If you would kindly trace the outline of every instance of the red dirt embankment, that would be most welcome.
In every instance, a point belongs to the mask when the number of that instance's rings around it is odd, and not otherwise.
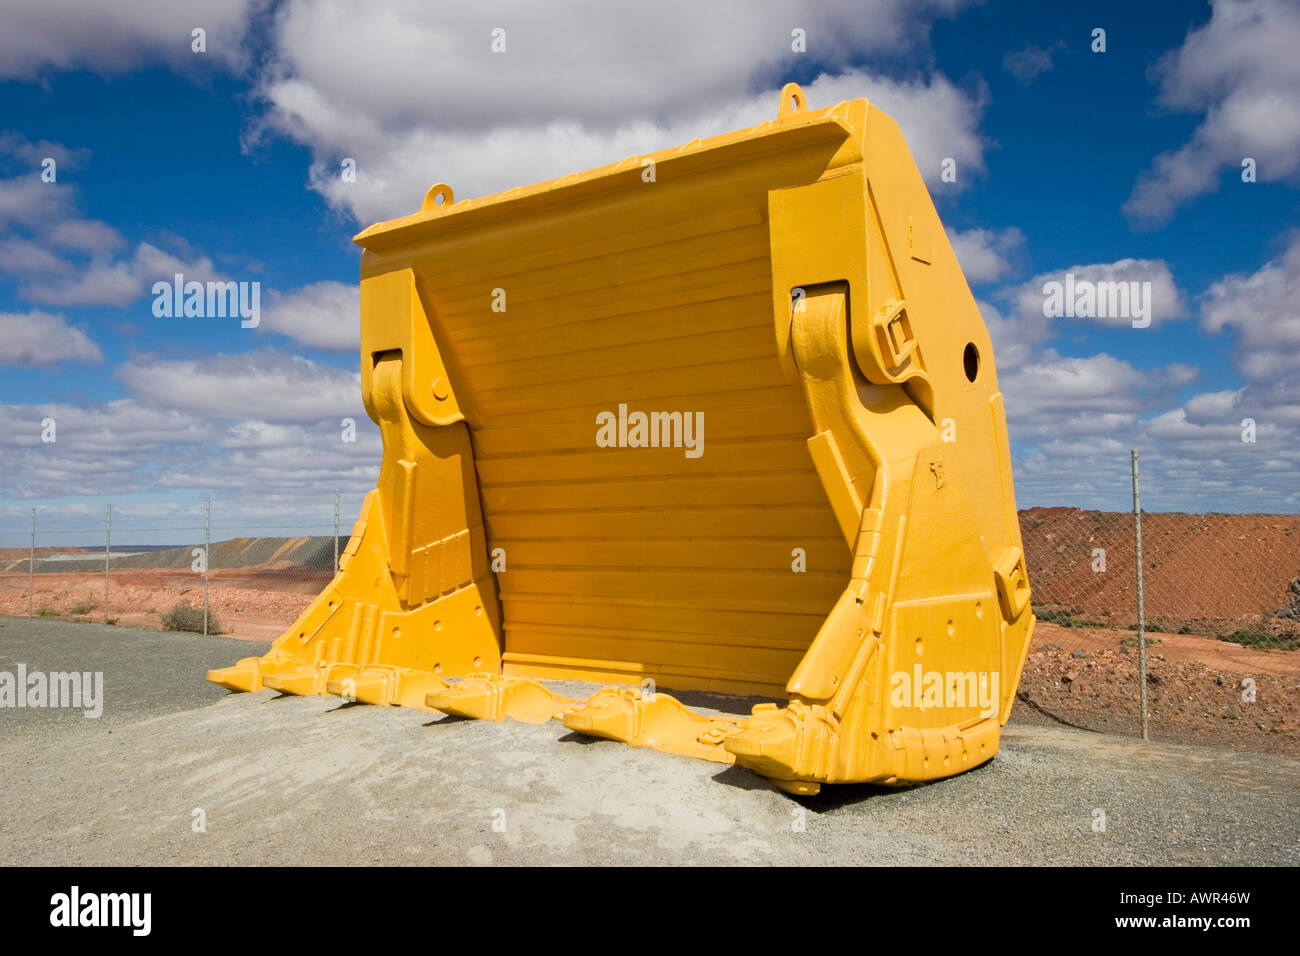
[[[1154,634],[1148,646],[1147,680],[1149,729],[1152,739],[1221,746],[1235,749],[1300,756],[1300,651],[1258,651],[1214,640],[1178,635]],[[1069,724],[1099,731],[1132,735],[1140,732],[1140,695],[1138,655],[1131,632],[1068,630],[1044,622],[1037,630],[1021,681],[1017,708],[1029,707]]]
[[[1214,630],[1249,619],[1272,618],[1291,601],[1290,582],[1300,576],[1300,515],[1142,514],[1145,613],[1149,623],[1170,631],[1188,624],[1192,630]],[[1037,507],[1020,513],[1020,522],[1035,605],[1077,609],[1082,616],[1126,627],[1136,621],[1135,544],[1132,514]],[[1097,549],[1104,550],[1105,571],[1097,571]]]
[[[101,621],[107,618],[123,625],[161,629],[161,616],[181,601],[202,608],[204,583],[192,572],[167,569],[145,569],[110,572],[108,612],[104,608],[104,575],[77,573],[37,573],[35,601],[29,603],[27,574],[0,574],[0,615],[27,615],[31,605],[34,611]],[[280,635],[328,583],[330,575],[306,570],[242,570],[210,572],[207,605],[226,636],[256,640],[271,640]]]

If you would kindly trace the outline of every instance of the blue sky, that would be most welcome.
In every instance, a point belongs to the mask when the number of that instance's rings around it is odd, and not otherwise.
[[[181,12],[125,3],[108,12],[57,0],[17,15],[0,51],[0,529],[21,531],[33,506],[54,526],[93,528],[110,500],[127,526],[192,525],[204,494],[228,529],[329,521],[339,487],[347,524],[378,470],[379,440],[361,410],[356,378],[356,287],[359,253],[349,238],[372,221],[413,211],[430,183],[445,180],[465,199],[770,119],[783,82],[803,82],[813,107],[864,95],[901,122],[993,333],[1012,435],[1019,504],[1126,508],[1128,448],[1142,449],[1147,503],[1154,510],[1291,511],[1300,507],[1296,469],[1300,431],[1300,244],[1295,233],[1300,197],[1300,4],[1278,0],[1191,3],[870,2],[661,4],[620,14],[582,2],[477,4],[470,14],[454,6],[391,0],[360,6],[312,1],[199,0]],[[1064,272],[1150,281],[1156,296],[1152,325],[1042,317],[1042,283]],[[236,319],[155,318],[150,287],[174,273],[262,283],[262,327],[244,330]],[[339,442],[339,420],[352,415],[360,428],[356,444]],[[506,29],[506,53],[488,50],[493,26]],[[344,156],[357,160],[356,183],[337,175]],[[1242,182],[1241,158],[1256,158],[1257,182]],[[806,30],[807,52],[790,50],[792,28]],[[41,421],[56,420],[57,442],[41,442]],[[192,27],[205,27],[206,51],[191,50]],[[43,159],[56,160],[57,181],[41,182]],[[940,178],[943,158],[956,159],[956,181]],[[1096,27],[1106,30],[1106,52],[1092,51]],[[1241,441],[1245,418],[1256,421],[1254,442]]]

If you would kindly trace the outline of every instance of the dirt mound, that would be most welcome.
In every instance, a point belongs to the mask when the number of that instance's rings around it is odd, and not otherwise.
[[[1142,514],[1145,611],[1149,626],[1163,630],[1215,633],[1264,629],[1273,634],[1300,632],[1299,615],[1283,613],[1295,600],[1291,584],[1300,574],[1300,515]],[[1128,627],[1136,621],[1135,549],[1132,514],[1064,508],[1034,508],[1019,513],[1035,608],[1045,620],[1073,618],[1068,623]],[[1100,552],[1104,552],[1104,570],[1098,571]]]
[[[28,565],[31,555],[31,549],[27,547],[5,547],[0,549],[0,572],[5,572],[21,570],[28,571]],[[93,549],[78,547],[64,547],[46,546],[35,548],[35,555],[39,564],[41,558],[58,554],[85,553],[89,555],[93,553]]]
[[[333,536],[238,538],[209,543],[209,569],[332,569],[335,544]],[[154,549],[126,555],[114,555],[109,562],[112,571],[138,569],[162,569],[189,570],[195,561],[194,549],[203,545],[201,539],[191,545]],[[38,548],[37,573],[102,572],[104,565],[103,553],[81,548]],[[48,554],[86,553],[87,558],[53,561],[40,561],[42,551]],[[25,571],[27,552],[23,551],[20,560]],[[347,545],[345,539],[340,541],[340,547]]]
[[[101,621],[108,619],[123,625],[160,629],[162,615],[182,601],[201,608],[204,590],[201,577],[191,572],[166,569],[145,569],[110,573],[108,609],[104,607],[104,573],[37,574],[35,600],[29,604],[27,575],[0,575],[0,615],[23,616],[31,609],[50,616]],[[208,590],[209,608],[231,637],[264,640],[280,636],[330,580],[330,574],[298,571],[215,572],[210,575]]]
[[[1223,671],[1192,659],[1174,659],[1159,648],[1149,651],[1147,676],[1149,731],[1152,739],[1204,744],[1261,752],[1300,756],[1300,675],[1279,673]],[[1137,651],[1129,647],[1067,651],[1054,643],[1035,641],[1024,670],[1016,707],[1031,707],[1065,723],[1097,731],[1133,735],[1140,731]]]

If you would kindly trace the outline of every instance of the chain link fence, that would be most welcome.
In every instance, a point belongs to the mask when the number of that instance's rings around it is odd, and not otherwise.
[[[0,528],[0,614],[59,618],[266,640],[277,638],[331,579],[361,504],[361,495],[335,496],[307,513],[266,512],[258,516],[224,508],[218,501],[206,502],[195,511],[173,514],[150,504],[105,506],[96,528],[89,523],[94,514],[81,506],[31,509],[26,528]]]
[[[1087,729],[1300,755],[1300,515],[1150,511],[1107,512],[1068,508],[1033,508],[1019,513],[1037,628],[1019,690],[1021,704],[1061,722]],[[1144,501],[1159,507],[1159,497],[1143,489]]]
[[[1058,507],[1025,509],[1019,519],[1038,623],[1019,689],[1020,707],[1059,722],[1092,730],[1300,753],[1300,515],[1141,511],[1141,575],[1138,562],[1138,524],[1134,514]],[[118,504],[97,514],[83,507],[36,509],[22,526],[0,528],[0,614],[53,617],[192,631],[269,641],[280,635],[332,578],[363,496],[343,495],[300,514],[220,503],[177,514],[149,504]]]

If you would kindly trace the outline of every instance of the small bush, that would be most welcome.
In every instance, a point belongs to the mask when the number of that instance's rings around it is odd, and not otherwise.
[[[1300,638],[1292,634],[1283,634],[1277,635],[1267,632],[1237,630],[1230,634],[1218,637],[1221,641],[1239,644],[1245,647],[1268,650],[1272,649],[1283,650],[1294,650],[1300,647]]]
[[[79,602],[71,608],[70,613],[75,616],[82,616],[86,615],[92,610],[93,606],[90,602]]]
[[[58,616],[59,612],[52,607],[46,606],[39,609],[38,616],[43,618],[56,617]]]
[[[1122,638],[1120,642],[1120,647],[1130,647],[1136,649],[1139,647],[1139,640],[1135,633],[1134,635]],[[1147,647],[1162,644],[1162,639],[1153,637],[1149,632],[1144,635],[1144,642]]]
[[[1082,613],[1081,609],[1076,607],[1065,607],[1061,608],[1035,608],[1034,612],[1039,621],[1050,623],[1066,628],[1107,628],[1107,624],[1078,616]]]
[[[202,608],[196,608],[190,605],[188,601],[182,601],[161,616],[163,629],[171,631],[182,631],[202,633],[204,629],[204,613]],[[215,615],[209,611],[207,618],[207,633],[211,635],[221,633],[219,624]]]

